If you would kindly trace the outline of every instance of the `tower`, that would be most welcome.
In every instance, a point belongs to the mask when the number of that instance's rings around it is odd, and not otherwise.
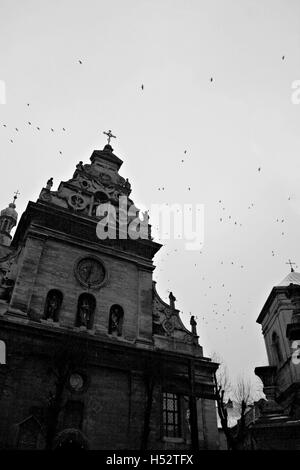
[[[273,288],[264,305],[257,321],[262,327],[269,365],[255,368],[255,374],[260,377],[263,383],[266,400],[260,400],[257,405],[256,420],[252,422],[248,429],[248,442],[257,449],[263,449],[300,450],[300,427],[299,423],[300,413],[300,324],[299,320],[300,306],[300,273],[295,272],[291,263],[291,271],[278,285]]]
[[[148,449],[164,449],[217,448],[218,439],[213,376],[218,365],[204,356],[199,342],[194,318],[191,332],[183,325],[172,293],[167,304],[160,297],[152,278],[154,268],[153,257],[162,246],[152,239],[150,224],[143,225],[147,215],[141,216],[131,197],[131,184],[118,173],[123,163],[108,142],[103,149],[92,152],[89,164],[78,163],[72,177],[53,190],[53,178],[49,179],[36,202],[29,202],[16,230],[11,246],[15,256],[11,270],[15,273],[11,294],[0,302],[0,339],[6,342],[7,363],[0,379],[0,443],[2,447],[25,448]]]
[[[16,211],[16,207],[15,202],[17,198],[18,192],[14,196],[12,204],[11,202],[8,207],[0,212],[0,244],[7,246],[9,246],[11,242],[12,237],[10,232],[17,223],[18,215]]]
[[[15,256],[14,250],[10,247],[12,238],[11,232],[13,228],[17,223],[18,215],[16,211],[16,207],[15,202],[19,193],[18,190],[14,196],[13,201],[8,207],[0,212],[0,299],[3,298],[7,299],[10,294],[12,286],[11,280],[7,279],[7,274],[10,269],[11,264]]]
[[[299,327],[300,273],[295,272],[292,268],[290,273],[276,286],[272,290],[256,322],[261,323],[269,363],[269,367],[273,370],[272,374],[274,381],[273,385],[276,386],[276,399],[288,413],[296,413],[295,404],[299,402],[300,382],[300,368],[297,363],[296,341],[300,340]]]

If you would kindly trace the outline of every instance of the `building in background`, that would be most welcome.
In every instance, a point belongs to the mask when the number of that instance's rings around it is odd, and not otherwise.
[[[266,400],[259,400],[246,415],[246,421],[247,431],[244,446],[249,449],[283,449],[287,450],[294,449],[300,450],[300,274],[292,270],[279,285],[273,288],[257,320],[261,324],[265,342],[269,365],[264,367],[256,367],[255,374],[260,377],[263,383]]]
[[[153,258],[161,246],[152,239],[150,225],[147,238],[135,240],[121,237],[119,201],[122,195],[132,204],[130,183],[118,174],[122,163],[108,142],[102,151],[94,151],[88,164],[79,163],[71,179],[60,184],[57,191],[52,191],[53,179],[49,179],[36,202],[29,202],[11,241],[11,231],[17,222],[15,200],[0,214],[0,341],[5,345],[6,361],[0,367],[0,448],[37,449],[195,449],[215,449],[219,446],[213,378],[217,365],[203,355],[202,347],[198,343],[195,321],[191,320],[192,332],[185,328],[175,306],[175,297],[170,292],[170,304],[165,303],[159,296],[152,278],[154,269]],[[100,218],[96,214],[99,203],[111,203],[117,210],[117,239],[99,239],[95,231]]]

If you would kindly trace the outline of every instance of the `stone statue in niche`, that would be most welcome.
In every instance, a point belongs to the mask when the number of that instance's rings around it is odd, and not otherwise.
[[[120,306],[116,305],[114,305],[111,309],[110,313],[109,322],[109,334],[120,336],[122,335],[123,312],[123,310]]]
[[[59,313],[62,301],[62,295],[60,291],[52,290],[48,293],[45,308],[45,319],[49,320],[49,319],[55,322],[57,322],[59,318]]]
[[[80,296],[78,303],[77,325],[78,327],[83,326],[87,328],[91,328],[92,324],[93,315],[95,307],[95,301],[94,297],[89,294],[84,294]]]
[[[91,312],[90,305],[87,299],[84,299],[81,303],[79,311],[80,325],[81,326],[86,326],[87,328],[89,321]]]

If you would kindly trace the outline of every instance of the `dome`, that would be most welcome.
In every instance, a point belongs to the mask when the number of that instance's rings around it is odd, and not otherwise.
[[[10,217],[17,221],[18,218],[18,214],[16,210],[15,209],[16,207],[14,203],[10,203],[8,207],[0,212],[0,217]]]

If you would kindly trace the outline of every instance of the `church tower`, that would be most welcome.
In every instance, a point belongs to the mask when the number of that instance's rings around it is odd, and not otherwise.
[[[261,324],[268,358],[268,365],[255,368],[255,373],[262,381],[266,399],[262,399],[255,403],[253,408],[248,416],[247,427],[242,448],[250,450],[300,450],[300,444],[300,333],[300,273],[295,272],[290,261],[291,272],[276,286],[272,290],[265,303],[257,320]]]
[[[262,379],[268,381],[268,386],[273,387],[274,393],[274,397],[288,415],[300,416],[300,360],[298,357],[300,341],[300,273],[295,272],[291,267],[291,272],[276,286],[272,290],[256,322],[261,324],[264,337],[269,364],[269,368],[257,368],[256,372],[263,374]]]
[[[0,245],[10,246],[11,241],[12,237],[10,232],[17,223],[18,215],[16,211],[16,207],[15,202],[17,198],[18,192],[14,196],[12,204],[11,202],[8,207],[0,212]]]
[[[269,365],[255,368],[255,373],[262,381],[266,400],[262,399],[255,404],[246,435],[245,448],[263,450],[300,450],[300,444],[300,333],[300,273],[295,272],[290,261],[291,272],[276,286],[272,290],[257,320],[261,324],[265,342]]]
[[[108,132],[108,142],[104,148],[93,152],[88,163],[79,162],[71,178],[63,182],[54,191],[51,177],[35,202],[29,203],[18,225],[10,247],[14,257],[5,278],[10,280],[11,290],[0,298],[0,339],[6,343],[7,363],[0,375],[0,447],[30,449],[78,448],[91,449],[171,449],[181,450],[218,447],[218,436],[213,378],[217,365],[204,356],[198,341],[195,318],[191,318],[191,331],[183,325],[172,292],[167,303],[161,299],[152,278],[154,269],[153,258],[162,246],[153,240],[147,214],[141,215],[131,198],[131,184],[118,173],[123,163],[110,146],[111,132]]]

